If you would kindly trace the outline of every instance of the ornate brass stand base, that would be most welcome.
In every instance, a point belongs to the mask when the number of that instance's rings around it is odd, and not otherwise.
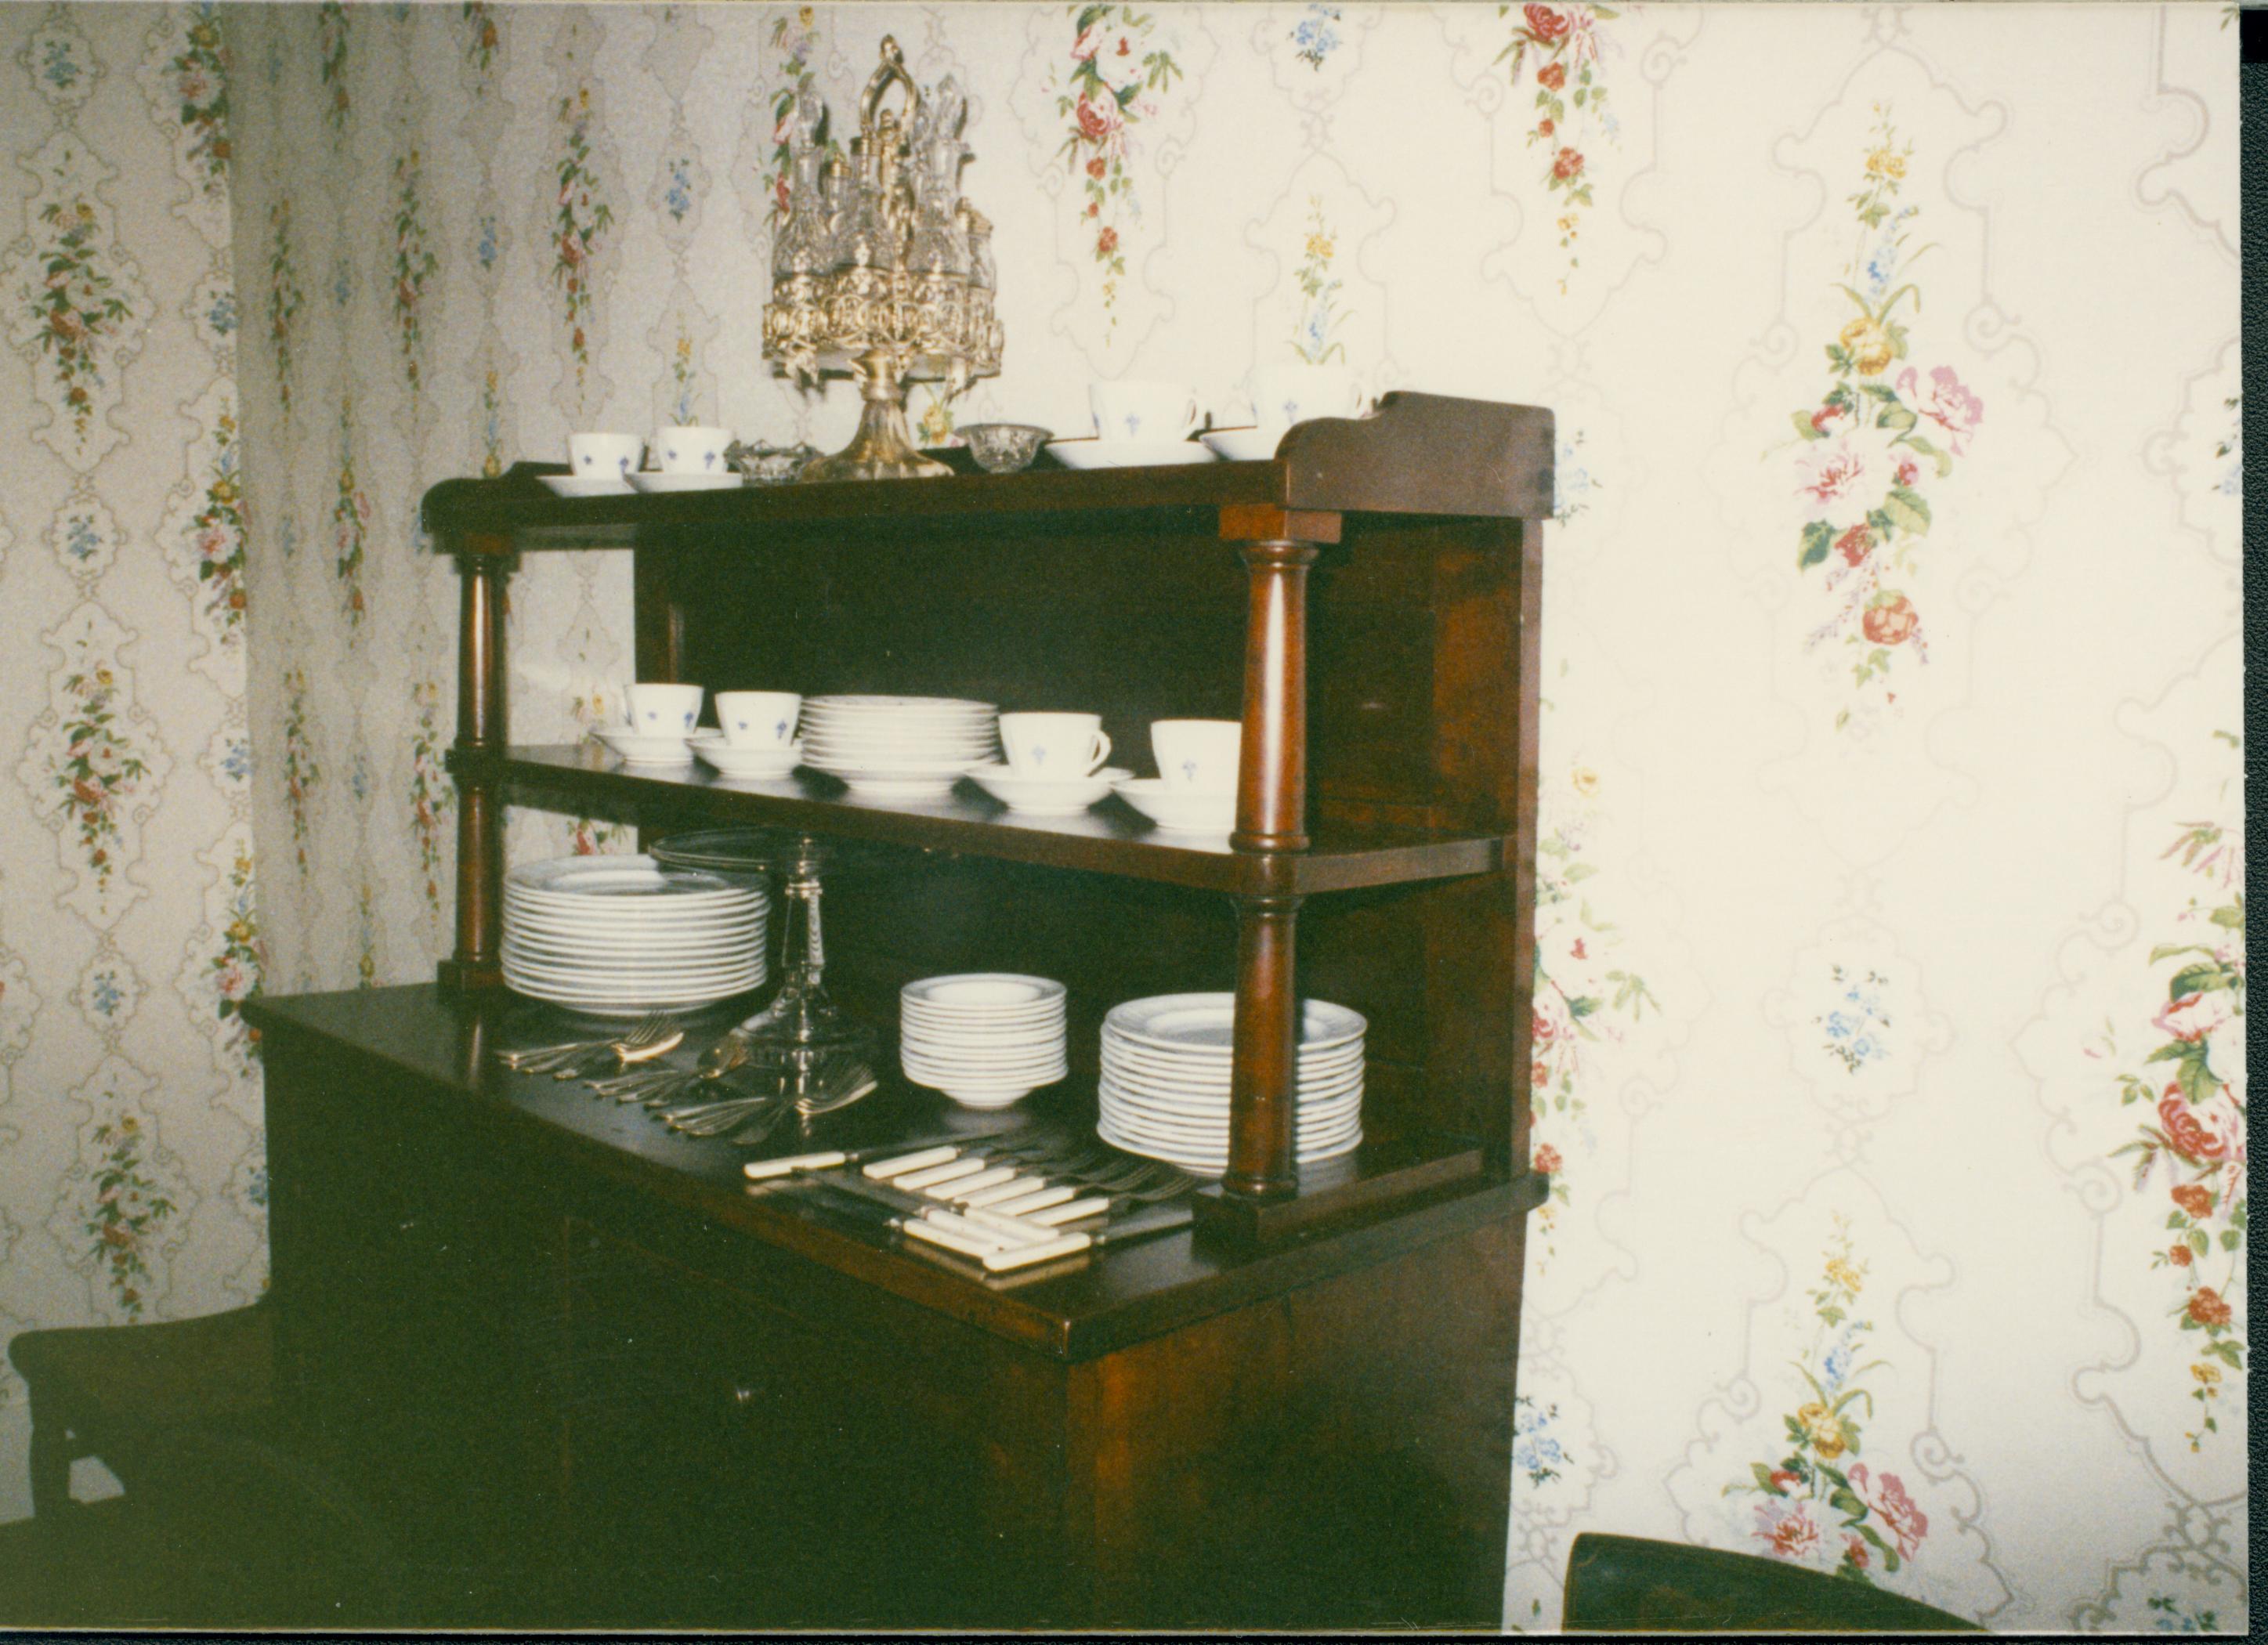
[[[951,474],[949,466],[922,456],[914,445],[904,410],[906,386],[886,355],[875,351],[861,357],[864,407],[860,425],[850,444],[841,451],[807,464],[798,477],[800,482],[928,477]]]

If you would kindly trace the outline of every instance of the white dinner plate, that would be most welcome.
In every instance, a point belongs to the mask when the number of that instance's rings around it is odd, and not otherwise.
[[[1215,453],[1189,440],[1104,440],[1088,437],[1050,441],[1045,448],[1068,467],[1078,469],[1174,466],[1215,461]]]
[[[1210,1125],[1176,1124],[1117,1109],[1105,1108],[1101,1116],[1112,1128],[1126,1135],[1211,1152],[1226,1153],[1228,1132],[1226,1118]],[[1359,1115],[1339,1116],[1328,1122],[1297,1127],[1295,1134],[1295,1149],[1307,1151],[1340,1142],[1360,1131]]]
[[[762,888],[749,885],[728,899],[704,892],[674,896],[630,890],[608,890],[585,895],[547,893],[507,886],[504,907],[540,918],[588,926],[647,929],[660,925],[744,923],[760,917],[770,902]]]
[[[975,973],[941,974],[913,980],[901,988],[901,1000],[941,1009],[961,1010],[1016,1009],[1027,1005],[1063,1001],[1067,995],[1067,985],[1057,980],[1024,973]]]
[[[750,888],[696,869],[666,869],[649,856],[639,855],[570,855],[520,863],[508,871],[505,883],[507,893],[520,890],[540,897],[652,896],[683,904],[703,897],[717,902],[748,895]]]
[[[581,990],[562,990],[541,985],[514,981],[507,977],[507,986],[529,997],[570,1008],[596,1017],[615,1018],[641,1017],[653,1010],[690,1010],[731,998],[746,989],[710,989],[652,995],[623,994],[595,994]]]
[[[1141,1087],[1167,1091],[1185,1091],[1194,1097],[1223,1097],[1230,1090],[1232,1075],[1226,1061],[1215,1066],[1178,1065],[1138,1060],[1115,1047],[1105,1046],[1101,1067]],[[1361,1080],[1364,1064],[1359,1061],[1315,1068],[1301,1062],[1296,1075],[1300,1089],[1325,1094]]]
[[[1097,1135],[1101,1140],[1125,1151],[1172,1163],[1194,1174],[1216,1177],[1226,1171],[1227,1161],[1225,1147],[1218,1151],[1195,1149],[1171,1143],[1162,1143],[1127,1135],[1105,1121],[1097,1123]],[[1351,1136],[1341,1142],[1311,1150],[1295,1146],[1294,1158],[1302,1167],[1342,1157],[1359,1148],[1362,1139],[1359,1128]]]
[[[1209,1120],[1230,1113],[1230,1098],[1226,1087],[1217,1092],[1195,1092],[1189,1089],[1131,1083],[1120,1071],[1106,1069],[1100,1073],[1099,1082],[1122,1098],[1163,1118],[1171,1116]],[[1330,1113],[1360,1105],[1364,1083],[1359,1079],[1329,1089],[1300,1088],[1294,1098],[1297,1112],[1303,1116],[1312,1113]]]
[[[679,944],[638,949],[618,944],[553,944],[510,929],[504,932],[504,949],[534,964],[554,966],[607,966],[630,971],[718,969],[758,962],[762,945],[744,939],[721,944]]]
[[[847,716],[872,715],[964,716],[998,715],[998,705],[988,701],[957,698],[870,694],[840,694],[807,697],[804,706],[805,716],[842,715]]]
[[[1230,1110],[1226,1101],[1216,1105],[1191,1106],[1135,1094],[1106,1076],[1099,1083],[1101,1112],[1119,1113],[1136,1122],[1160,1127],[1219,1130],[1227,1125]],[[1363,1092],[1357,1088],[1326,1098],[1301,1098],[1295,1106],[1295,1123],[1302,1133],[1359,1120]]]
[[[1229,1047],[1233,1042],[1234,996],[1227,992],[1198,992],[1153,996],[1121,1002],[1106,1015],[1105,1031],[1136,1043],[1182,1052]],[[1325,1000],[1301,1000],[1300,1053],[1336,1046],[1365,1033],[1367,1021],[1358,1012]]]

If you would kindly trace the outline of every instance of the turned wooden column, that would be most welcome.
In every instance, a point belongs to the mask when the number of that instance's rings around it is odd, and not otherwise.
[[[1295,993],[1295,917],[1300,897],[1241,898],[1238,904],[1237,1003],[1233,1029],[1228,1159],[1222,1186],[1230,1193],[1257,1198],[1278,1198],[1296,1193],[1295,1134],[1299,1009]]]
[[[1221,510],[1221,535],[1237,543],[1248,573],[1248,603],[1234,848],[1253,853],[1297,852],[1307,848],[1307,577],[1322,544],[1338,541],[1340,520],[1336,513],[1292,511],[1269,505],[1239,505]],[[1277,1199],[1296,1193],[1295,1120],[1299,1010],[1296,993],[1295,927],[1299,897],[1276,894],[1238,900],[1237,1004],[1233,1027],[1228,1160],[1223,1191],[1247,1199]]]
[[[458,789],[456,947],[438,968],[441,983],[461,989],[501,987],[502,797],[494,767],[505,747],[503,585],[512,561],[509,540],[485,534],[468,536],[454,547],[460,575],[458,716],[452,767]]]
[[[1306,849],[1307,707],[1306,576],[1322,543],[1337,541],[1339,518],[1334,514],[1300,513],[1267,507],[1224,508],[1221,531],[1237,540],[1248,573],[1248,609],[1236,820],[1230,844],[1243,851]]]

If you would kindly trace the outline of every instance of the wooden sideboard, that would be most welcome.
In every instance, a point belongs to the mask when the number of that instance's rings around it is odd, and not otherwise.
[[[254,1002],[267,1061],[273,1272],[284,1385],[313,1443],[368,1487],[412,1549],[423,1619],[563,1626],[1496,1627],[1501,1602],[1524,1219],[1543,1186],[1526,1168],[1541,533],[1554,449],[1549,413],[1404,393],[1368,418],[1295,427],[1272,461],[561,501],[526,471],[430,492],[427,524],[466,572],[458,742],[460,875],[458,945],[438,984]],[[1100,1017],[1118,1000],[1201,987],[1237,991],[1229,1171],[1194,1229],[1010,1276],[890,1239],[799,1186],[747,1182],[741,1148],[683,1137],[571,1085],[504,1072],[492,1049],[557,1037],[557,1018],[496,987],[506,797],[640,824],[757,822],[865,844],[828,891],[828,989],[892,1043],[897,989],[913,977],[968,968],[1041,972],[1069,985],[1071,1077],[1019,1107],[1071,1135],[1091,1135]],[[923,693],[1098,712],[1121,751],[1145,750],[1152,717],[1241,716],[1246,729],[1236,834],[1219,842],[1155,834],[1116,802],[1077,819],[1028,819],[976,798],[895,807],[850,800],[827,777],[762,785],[625,769],[596,747],[514,747],[504,727],[504,581],[522,553],[631,548],[640,676],[733,687]],[[1348,1003],[1368,1018],[1364,1147],[1304,1172],[1290,1158],[1292,1002],[1303,995]],[[893,1078],[801,1140],[832,1147],[998,1125]]]

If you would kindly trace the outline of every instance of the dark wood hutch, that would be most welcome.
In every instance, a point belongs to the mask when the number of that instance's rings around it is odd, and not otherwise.
[[[457,944],[437,984],[255,1002],[267,1054],[273,1290],[286,1384],[308,1432],[399,1525],[430,1620],[599,1626],[1497,1627],[1501,1605],[1524,1220],[1543,1187],[1527,1167],[1542,529],[1552,504],[1553,423],[1548,411],[1401,393],[1367,418],[1296,426],[1270,461],[559,500],[526,467],[428,492],[425,522],[461,569]],[[733,821],[788,826],[870,847],[827,890],[828,990],[890,1038],[903,982],[950,969],[1037,971],[1069,984],[1071,1076],[1021,1107],[1072,1129],[1092,1126],[1101,1017],[1124,998],[1202,988],[1237,991],[1229,1172],[1189,1230],[990,1280],[947,1254],[891,1244],[793,1187],[746,1182],[743,1148],[686,1138],[573,1086],[505,1073],[488,1052],[539,1017],[500,988],[501,816],[507,798],[669,829]],[[733,687],[933,694],[1097,712],[1123,754],[1145,750],[1152,717],[1242,717],[1237,830],[1226,842],[1160,834],[1115,801],[1076,819],[1027,818],[976,797],[898,806],[852,800],[828,777],[739,785],[706,771],[628,769],[595,745],[512,746],[504,733],[504,582],[519,554],[604,548],[633,552],[637,677]],[[1294,994],[1344,1002],[1369,1019],[1363,1148],[1301,1177],[1290,1159]],[[888,1076],[874,1098],[811,1125],[821,1147],[998,1125]]]

